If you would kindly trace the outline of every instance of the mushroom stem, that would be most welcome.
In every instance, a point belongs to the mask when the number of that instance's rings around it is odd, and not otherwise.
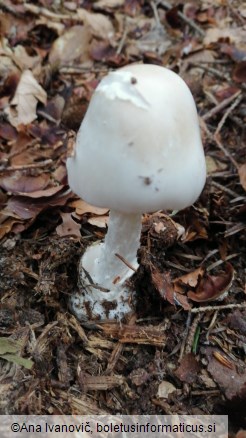
[[[80,290],[71,296],[70,303],[70,307],[73,312],[80,320],[113,318],[120,319],[134,310],[135,298],[135,292],[130,290],[125,281],[133,275],[133,271],[138,268],[137,253],[140,244],[141,226],[141,214],[127,214],[114,211],[110,212],[109,228],[104,243],[97,243],[88,247],[80,261]],[[115,255],[118,254],[120,258]]]
[[[101,256],[98,260],[98,264],[95,275],[93,275],[94,281],[106,288],[111,289],[114,284],[114,281],[121,282],[133,274],[133,271],[138,268],[137,253],[140,244],[141,226],[141,214],[128,214],[119,212],[112,210],[109,216],[109,226],[101,252]],[[125,259],[128,264],[133,267],[132,271],[116,254],[120,255],[122,259]]]

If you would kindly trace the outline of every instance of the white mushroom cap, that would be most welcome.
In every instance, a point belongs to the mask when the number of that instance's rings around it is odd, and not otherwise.
[[[75,155],[67,160],[68,178],[72,190],[89,203],[125,213],[138,213],[163,209],[181,209],[193,204],[202,191],[206,176],[205,159],[202,145],[196,108],[191,92],[185,83],[178,75],[163,67],[152,65],[129,65],[107,75],[96,88],[78,134]]]

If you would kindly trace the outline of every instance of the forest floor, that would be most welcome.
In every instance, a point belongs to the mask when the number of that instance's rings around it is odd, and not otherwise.
[[[246,200],[246,102],[245,97],[246,75],[246,6],[240,1],[227,0],[177,1],[111,0],[54,2],[47,0],[28,2],[6,0],[0,3],[0,162],[0,246],[0,412],[7,414],[182,414],[228,414],[231,434],[246,429],[246,290],[245,286]],[[130,320],[122,324],[115,321],[89,322],[82,326],[68,310],[68,298],[77,288],[77,265],[85,247],[93,241],[104,238],[109,210],[92,207],[73,194],[68,187],[66,176],[66,158],[96,85],[107,72],[133,62],[163,65],[180,74],[190,88],[197,105],[207,165],[207,183],[197,203],[169,218],[166,211],[143,215],[143,229],[139,258],[140,268],[131,281],[137,292],[137,310]],[[184,227],[185,233],[178,238],[177,223]]]

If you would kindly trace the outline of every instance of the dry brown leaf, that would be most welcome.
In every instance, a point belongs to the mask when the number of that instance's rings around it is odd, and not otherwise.
[[[212,156],[208,155],[206,157],[206,164],[207,174],[209,175],[213,173],[214,172],[216,172],[224,170],[227,168],[227,164],[219,161],[213,158]]]
[[[163,299],[167,300],[170,304],[175,305],[175,304],[181,306],[186,310],[190,310],[190,306],[188,302],[187,297],[174,290],[173,285],[172,285],[169,273],[163,273],[159,272],[156,268],[152,267],[151,268],[151,277],[154,285],[162,299]]]
[[[77,214],[81,216],[87,213],[91,213],[95,215],[105,215],[108,211],[108,209],[106,208],[102,208],[93,206],[87,203],[87,202],[80,199],[70,203],[68,204],[72,207],[75,207],[76,211]]]
[[[194,355],[195,354],[189,353],[184,356],[183,357],[178,368],[176,369],[175,374],[181,381],[188,383],[193,383],[198,377],[200,369],[200,366]]]
[[[246,378],[246,368],[240,370],[240,373],[237,369],[236,364],[231,363],[231,367],[226,366],[220,361],[216,358],[214,353],[219,351],[214,348],[207,346],[205,353],[209,362],[207,368],[209,372],[217,383],[225,392],[226,397],[230,400],[235,397],[239,397],[245,398]]]
[[[96,7],[102,9],[100,10],[111,9],[116,8],[124,5],[125,1],[126,0],[100,0],[94,3]]]
[[[49,61],[52,67],[56,68],[62,65],[70,63],[78,59],[80,62],[84,62],[89,59],[89,43],[91,39],[91,34],[89,30],[88,26],[81,26],[77,25],[72,27],[68,30],[61,36],[55,40],[50,51],[49,56]]]
[[[27,125],[37,118],[36,109],[38,101],[43,102],[41,103],[46,104],[47,96],[46,92],[39,84],[35,78],[30,70],[25,70],[22,74],[13,99],[12,100],[9,107],[5,111],[11,124],[15,127],[19,126],[21,124]]]
[[[41,175],[35,177],[23,175],[18,172],[17,171],[14,175],[6,177],[0,179],[0,187],[9,192],[16,193],[29,193],[34,192],[38,190],[42,190],[46,188],[48,184],[50,179],[49,175],[44,173]]]
[[[50,187],[43,190],[38,190],[31,192],[18,192],[18,196],[19,195],[27,197],[39,199],[40,198],[47,197],[51,197],[62,190],[64,186],[63,185],[59,185],[59,186]]]
[[[196,302],[206,302],[215,300],[223,296],[227,292],[231,285],[233,280],[234,274],[234,269],[230,263],[226,263],[225,270],[222,274],[216,276],[212,276],[208,275],[201,279],[195,292],[189,291],[187,295],[192,300]]]
[[[20,45],[18,45],[13,49],[13,53],[12,58],[17,66],[22,70],[31,69],[31,70],[41,63],[41,56],[37,54],[38,55],[32,56],[28,55],[28,54],[24,46]]]
[[[83,20],[84,24],[87,25],[92,35],[98,38],[104,39],[108,40],[112,38],[114,34],[114,28],[109,18],[102,14],[98,13],[93,13],[89,12],[82,8],[77,9],[77,14],[79,18],[79,19]]]
[[[246,163],[240,166],[238,171],[240,180],[240,182],[245,191],[246,191]]]
[[[214,28],[209,28],[206,32],[206,34],[203,42],[205,46],[214,43],[218,42],[219,40],[223,40],[228,41],[228,37],[229,38],[231,43],[238,44],[246,40],[246,30],[241,27],[237,27],[239,28],[233,27],[224,28],[212,27]]]
[[[237,432],[236,437],[237,438],[246,438],[246,430],[239,430],[239,432]]]
[[[88,223],[89,223],[94,226],[101,228],[106,228],[107,224],[108,224],[109,218],[108,216],[95,216],[88,219]]]
[[[232,76],[234,81],[238,83],[245,83],[246,81],[246,61],[242,61],[237,64],[234,69],[233,72]]]
[[[81,225],[73,220],[71,213],[63,213],[61,212],[60,214],[62,218],[62,224],[58,225],[56,229],[57,234],[61,237],[68,236],[82,237],[81,236],[80,229]]]
[[[180,283],[180,282],[191,287],[196,287],[200,276],[201,277],[202,277],[204,273],[204,268],[202,267],[200,267],[195,270],[189,273],[179,277],[174,280],[174,283]]]
[[[167,381],[162,381],[159,385],[158,390],[158,394],[156,395],[160,398],[167,399],[169,395],[170,394],[177,390],[177,388],[171,383]]]

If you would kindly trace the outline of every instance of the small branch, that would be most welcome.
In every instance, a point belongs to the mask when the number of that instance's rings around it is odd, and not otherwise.
[[[137,272],[137,268],[136,270],[124,257],[117,253],[115,253],[115,256],[121,260],[127,267],[135,272]]]
[[[228,117],[239,103],[241,102],[242,98],[242,94],[240,93],[236,99],[232,104],[227,110],[223,116],[217,127],[215,132],[214,135],[217,136],[222,128],[225,122]]]
[[[194,30],[198,33],[203,37],[205,36],[205,32],[192,20],[186,16],[186,15],[179,11],[177,13],[180,18]],[[161,5],[168,10],[172,9],[172,7],[170,3],[166,1],[162,0],[158,1],[157,1],[156,5],[158,6],[159,4]]]
[[[220,112],[223,109],[227,106],[233,101],[241,94],[241,90],[239,90],[231,96],[225,99],[213,108],[206,113],[206,114],[202,116],[202,119],[205,121],[209,119]]]
[[[125,26],[122,37],[120,41],[116,51],[116,55],[120,55],[124,46],[127,36],[128,32],[128,24],[126,19],[125,21]]]
[[[38,168],[42,168],[48,166],[53,163],[53,161],[52,159],[48,159],[41,162],[35,163],[23,165],[9,166],[5,168],[2,168],[1,171],[8,172],[24,170]]]
[[[240,304],[233,304],[225,305],[209,306],[194,308],[189,311],[192,313],[199,313],[203,312],[212,311],[219,310],[217,311],[224,310],[228,310],[238,308],[246,308],[246,303],[242,303]]]
[[[211,184],[215,187],[221,190],[222,191],[223,191],[234,198],[237,198],[239,195],[235,192],[228,188],[214,181],[213,180]]]

